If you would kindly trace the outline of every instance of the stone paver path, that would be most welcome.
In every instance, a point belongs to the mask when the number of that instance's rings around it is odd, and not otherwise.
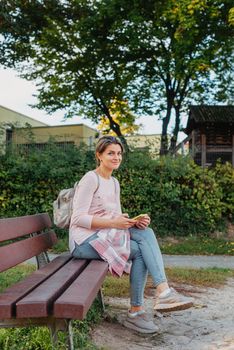
[[[201,255],[191,255],[193,256],[185,255],[165,255],[164,253],[163,258],[165,266],[171,267],[175,266],[179,267],[196,268],[211,268],[209,267],[227,268],[234,269],[234,256],[218,255],[209,256]]]
[[[108,313],[112,315],[111,319],[107,319],[100,324],[96,326],[92,333],[92,338],[95,344],[102,349],[109,350],[146,350],[150,349],[161,350],[234,350],[234,279],[230,279],[224,287],[217,289],[213,288],[201,289],[195,288],[191,286],[189,294],[195,296],[195,307],[187,310],[164,314],[162,317],[156,317],[155,321],[158,325],[160,329],[159,334],[153,335],[142,335],[127,329],[122,325],[126,312],[129,300],[116,298],[105,300],[110,306]],[[147,297],[146,304],[147,309],[151,310],[153,300]]]

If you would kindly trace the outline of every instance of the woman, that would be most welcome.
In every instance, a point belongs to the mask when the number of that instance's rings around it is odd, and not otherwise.
[[[118,169],[122,161],[123,147],[119,140],[111,136],[104,136],[99,139],[96,148],[97,169],[87,172],[79,183],[76,190],[73,203],[73,211],[69,233],[69,243],[72,254],[75,258],[94,259],[102,259],[108,261],[110,273],[120,276],[125,272],[130,273],[130,298],[131,306],[124,324],[127,327],[142,333],[153,333],[159,330],[151,319],[147,317],[143,307],[145,287],[148,271],[151,275],[155,286],[155,300],[154,309],[160,311],[170,311],[189,308],[193,305],[193,299],[182,296],[173,289],[169,287],[165,274],[161,252],[153,230],[149,228],[150,218],[147,214],[137,219],[129,218],[128,214],[122,214],[120,203],[120,189],[118,181],[112,176],[112,172]]]

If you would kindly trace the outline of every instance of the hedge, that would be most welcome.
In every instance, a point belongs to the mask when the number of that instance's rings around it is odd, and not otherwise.
[[[227,218],[231,220],[234,207],[234,172],[232,166],[228,163],[224,165],[218,163],[214,169],[203,169],[195,164],[190,158],[181,157],[175,158],[166,157],[154,160],[145,152],[134,151],[128,154],[115,176],[119,179],[121,187],[121,194],[123,211],[128,212],[131,217],[141,213],[147,213],[151,216],[153,228],[161,235],[174,234],[178,235],[201,234],[213,231],[218,228]],[[95,167],[95,161],[93,151],[89,151],[84,145],[79,148],[71,146],[64,150],[51,143],[42,152],[36,149],[29,151],[23,150],[19,152],[8,152],[0,157],[0,217],[8,217],[32,214],[39,212],[47,212],[52,216],[52,204],[60,189],[70,187],[83,176],[85,172]],[[68,234],[64,231],[56,230],[60,235]]]

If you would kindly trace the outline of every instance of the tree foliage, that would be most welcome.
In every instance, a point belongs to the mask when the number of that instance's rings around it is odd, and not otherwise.
[[[15,2],[5,1],[1,5],[1,31],[4,36],[2,48],[2,54],[10,58],[8,65],[16,65],[24,60],[24,64],[19,66],[24,77],[28,79],[34,79],[37,85],[39,102],[37,107],[44,109],[50,113],[63,108],[67,109],[67,117],[79,114],[98,122],[103,114],[109,120],[110,128],[125,142],[120,130],[120,126],[112,117],[110,109],[113,99],[123,100],[125,87],[132,78],[132,73],[113,59],[106,64],[105,57],[108,52],[107,43],[101,39],[108,36],[105,24],[100,21],[95,3],[91,4],[88,0],[80,2],[74,1],[27,1],[19,0]],[[29,30],[26,23],[30,23]],[[21,47],[19,50],[17,44]]]
[[[119,19],[113,43],[124,48],[123,52],[120,52],[119,58],[135,66],[138,78],[130,91],[131,95],[134,90],[135,105],[152,114],[160,115],[163,121],[162,134],[162,152],[168,149],[167,139],[168,127],[174,112],[175,125],[171,142],[171,149],[174,149],[180,127],[181,112],[185,111],[189,103],[197,101],[198,103],[220,101],[226,102],[230,96],[233,85],[231,78],[233,70],[233,29],[228,23],[228,17],[232,3],[231,1],[214,1],[168,0],[159,8],[155,8],[157,1],[151,1],[145,5],[138,1],[140,9],[137,13],[130,10],[126,16],[127,8],[125,8],[125,17]],[[122,4],[121,0],[114,1]]]

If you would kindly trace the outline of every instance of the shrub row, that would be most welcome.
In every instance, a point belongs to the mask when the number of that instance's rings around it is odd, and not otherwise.
[[[168,157],[155,160],[146,159],[144,155],[135,154],[124,166],[124,171],[120,172],[119,176],[122,187],[123,206],[133,212],[147,212],[151,215],[153,228],[157,228],[159,234],[170,234],[183,235],[204,233],[219,229],[225,223],[225,219],[231,219],[234,207],[234,172],[232,166],[228,163],[224,165],[219,164],[213,169],[203,169],[195,164],[191,158],[187,158],[181,157],[174,159]]]
[[[148,154],[135,151],[127,155],[121,167],[115,175],[120,180],[123,212],[128,212],[130,216],[148,212],[152,220],[152,226],[160,235],[172,234],[183,235],[205,233],[217,229],[226,218],[231,219],[234,211],[234,172],[232,166],[228,163],[224,165],[218,163],[214,169],[203,169],[198,166],[189,158],[180,157],[175,159],[165,157],[153,161]],[[0,217],[7,217],[38,213],[48,211],[52,216],[52,204],[60,189],[70,187],[87,171],[94,168],[95,162],[93,151],[88,151],[84,145],[78,148],[72,146],[64,150],[51,143],[47,148],[40,152],[36,149],[29,152],[9,152],[0,158]],[[67,232],[58,230],[61,236]]]

